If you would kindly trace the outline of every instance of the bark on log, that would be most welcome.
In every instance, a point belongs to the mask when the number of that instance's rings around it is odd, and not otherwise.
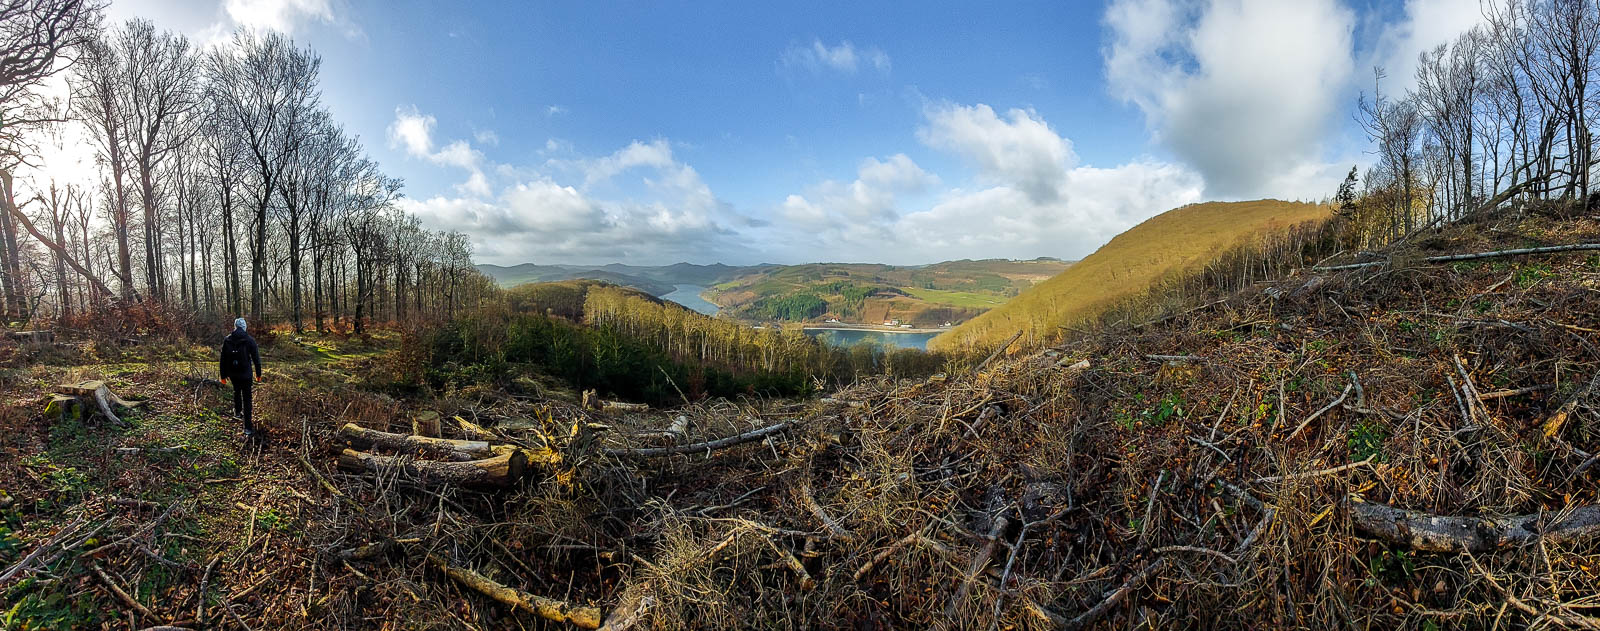
[[[606,401],[600,404],[603,412],[641,412],[649,410],[649,405],[641,403],[629,403],[613,401]]]
[[[526,471],[527,455],[521,450],[508,450],[491,458],[462,462],[444,462],[413,460],[408,458],[373,455],[345,448],[338,458],[338,466],[343,469],[357,471],[378,471],[396,468],[405,476],[429,485],[447,484],[461,487],[492,488],[508,486],[521,478]]]
[[[797,421],[785,421],[774,425],[721,439],[700,443],[657,448],[607,449],[605,454],[622,457],[655,457],[679,454],[688,454],[706,452],[754,441],[786,430],[795,425]]]
[[[441,436],[440,425],[440,414],[435,411],[424,411],[419,413],[413,418],[412,433],[417,436],[433,438],[437,438]]]
[[[469,461],[489,458],[495,455],[490,444],[485,441],[459,440],[435,438],[425,436],[397,434],[361,427],[353,423],[347,423],[338,430],[337,436],[356,450],[371,451],[375,448],[380,450],[454,461]]]
[[[1372,503],[1351,503],[1352,518],[1357,531],[1372,537],[1418,550],[1440,552],[1485,552],[1499,548],[1527,544],[1541,539],[1549,543],[1559,543],[1600,534],[1600,505],[1583,506],[1568,512],[1495,517],[1442,516]]]
[[[454,580],[506,605],[551,621],[567,623],[583,629],[598,629],[601,624],[601,614],[599,608],[582,606],[532,594],[500,584],[468,569],[451,566],[440,557],[429,554],[429,562]]]

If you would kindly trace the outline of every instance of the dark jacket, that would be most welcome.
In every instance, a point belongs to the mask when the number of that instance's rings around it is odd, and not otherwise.
[[[219,373],[222,379],[251,379],[251,367],[253,364],[255,377],[259,378],[261,374],[261,362],[256,341],[245,330],[236,328],[224,342],[219,360]],[[231,344],[238,344],[246,350],[249,358],[248,362],[240,366],[229,366],[225,349]]]

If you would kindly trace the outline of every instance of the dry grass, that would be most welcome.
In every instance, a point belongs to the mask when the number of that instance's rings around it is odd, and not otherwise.
[[[942,349],[991,348],[1021,329],[1032,346],[1062,338],[1062,327],[1097,319],[1101,313],[1176,276],[1192,271],[1231,249],[1264,235],[1286,231],[1293,226],[1329,218],[1332,209],[1317,204],[1266,200],[1248,202],[1212,202],[1185,206],[1162,213],[1124,232],[1060,274],[1029,289],[1004,304],[932,340],[929,346]]]
[[[567,402],[482,391],[430,401],[392,401],[355,385],[378,366],[342,361],[316,370],[347,372],[349,381],[319,377],[271,391],[270,422],[278,445],[239,463],[241,481],[218,486],[177,513],[210,516],[192,543],[163,526],[149,532],[152,545],[193,545],[178,560],[200,566],[220,552],[213,593],[238,594],[235,611],[255,628],[537,628],[540,622],[460,587],[422,561],[427,552],[526,592],[638,615],[638,628],[871,629],[1032,629],[1070,627],[1075,618],[1098,628],[1520,628],[1596,624],[1600,545],[1592,538],[1470,554],[1417,552],[1358,534],[1349,507],[1357,499],[1452,515],[1556,514],[1596,502],[1597,467],[1579,472],[1585,453],[1600,451],[1600,393],[1584,389],[1600,368],[1600,258],[1566,255],[1443,266],[1401,266],[1329,275],[1309,291],[1301,275],[1246,289],[1215,306],[1136,330],[1108,330],[974,373],[916,382],[870,380],[815,402],[736,400],[626,416],[602,416]],[[390,472],[355,475],[331,470],[332,428],[347,420],[382,428],[427,405],[561,453],[563,461],[512,492],[493,494],[419,487]],[[110,516],[116,537],[133,533],[151,518],[106,512],[107,487],[91,485],[66,496],[45,481],[16,484],[25,551],[75,515]],[[1600,239],[1593,220],[1534,220],[1465,226],[1420,242],[1401,261],[1432,253]],[[707,440],[799,418],[797,429],[764,441],[667,458],[624,458],[606,449],[671,443],[662,432],[680,413],[691,420],[685,442]],[[80,556],[49,569],[62,582],[4,594],[87,594],[90,623],[124,620],[123,607],[84,577]],[[110,469],[115,481],[166,506],[183,498],[176,472],[159,466],[148,482],[133,482],[129,468]],[[49,431],[19,405],[0,415],[8,447],[51,445]],[[192,586],[138,594],[162,622],[182,621],[199,601]],[[132,584],[160,565],[133,549],[104,557],[108,570]],[[192,409],[187,391],[157,386],[159,371],[140,369],[129,380],[164,401],[164,410]],[[258,530],[233,502],[289,516],[290,528]],[[67,367],[0,381],[12,400]],[[1543,437],[1541,424],[1568,399],[1575,411],[1554,439]],[[1480,409],[1468,409],[1453,396],[1464,377],[1486,396]],[[302,452],[342,494],[336,499],[297,464]],[[389,544],[380,555],[345,560],[346,552],[371,543]],[[1176,365],[1147,359],[1150,354],[1193,357]],[[197,570],[174,572],[191,586]]]

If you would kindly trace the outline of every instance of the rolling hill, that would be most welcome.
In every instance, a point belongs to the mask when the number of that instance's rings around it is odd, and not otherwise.
[[[1245,202],[1213,202],[1188,205],[1162,213],[1126,231],[1058,275],[1027,290],[1010,301],[936,337],[929,348],[948,349],[995,346],[1021,330],[1025,338],[1038,341],[1058,338],[1061,327],[1091,319],[1123,301],[1142,295],[1157,284],[1198,267],[1256,236],[1281,231],[1295,225],[1326,219],[1332,213],[1330,207],[1311,203],[1262,200]]]
[[[713,286],[706,296],[733,317],[751,321],[819,321],[833,318],[845,323],[876,324],[893,321],[923,328],[939,327],[946,323],[960,323],[1002,304],[1023,291],[1066,270],[1072,263],[1050,258],[1028,260],[960,260],[917,266],[824,263],[767,267]]]

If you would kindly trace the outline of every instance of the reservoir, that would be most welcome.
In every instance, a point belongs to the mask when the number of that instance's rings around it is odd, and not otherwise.
[[[925,350],[929,340],[938,334],[937,332],[903,332],[855,329],[823,329],[809,328],[804,332],[830,345],[838,347],[846,347],[868,342],[889,348],[909,348]]]
[[[697,312],[707,315],[715,316],[720,310],[718,306],[701,298],[701,293],[706,289],[702,286],[678,284],[673,292],[660,296],[662,299],[674,302]]]

